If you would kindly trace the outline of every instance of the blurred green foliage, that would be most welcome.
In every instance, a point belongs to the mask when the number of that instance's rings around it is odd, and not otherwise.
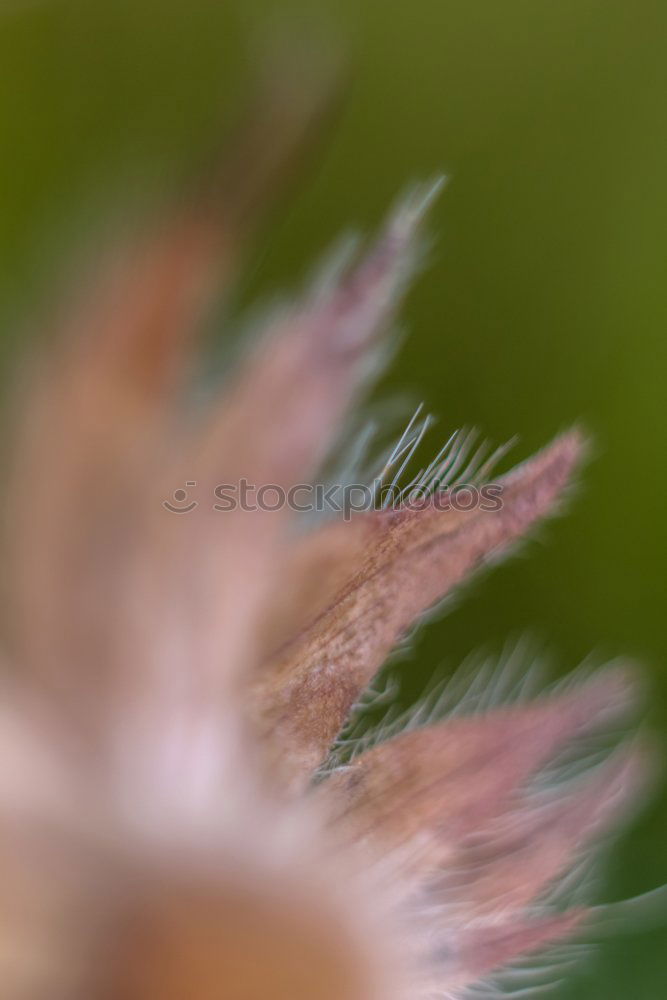
[[[408,391],[441,416],[442,436],[461,424],[475,424],[497,442],[520,433],[519,458],[573,421],[581,420],[594,436],[595,454],[567,518],[553,523],[515,559],[474,585],[458,607],[422,633],[404,666],[406,689],[417,693],[433,673],[453,668],[474,647],[500,648],[507,637],[531,630],[558,654],[559,669],[568,670],[594,648],[601,656],[628,653],[642,660],[650,677],[652,728],[667,732],[667,634],[665,607],[667,448],[667,288],[664,277],[667,238],[667,4],[662,0],[411,0],[330,0],[321,20],[341,37],[353,67],[345,109],[324,154],[302,189],[265,232],[243,288],[244,299],[295,284],[341,228],[353,223],[368,229],[407,182],[445,169],[451,180],[434,213],[435,248],[404,314],[410,333],[379,389],[379,396]],[[238,100],[258,29],[306,16],[290,4],[257,0],[70,0],[11,0],[0,15],[0,239],[3,336],[9,337],[80,232],[93,233],[101,197],[132,198],[149,183],[159,187],[195,155]],[[599,957],[559,989],[562,998],[659,998],[667,978],[667,912],[664,927],[604,942]],[[600,887],[601,899],[639,893],[667,880],[665,799],[658,797],[611,857],[611,878]]]

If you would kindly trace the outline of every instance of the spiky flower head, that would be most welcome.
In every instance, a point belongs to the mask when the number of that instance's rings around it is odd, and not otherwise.
[[[424,1000],[428,997],[461,997],[507,963],[570,935],[587,916],[581,908],[558,909],[552,889],[624,806],[644,769],[638,750],[622,747],[578,779],[540,784],[535,778],[566,751],[625,714],[633,699],[628,671],[616,668],[529,702],[406,727],[342,764],[331,761],[330,749],[362,694],[406,631],[475,571],[500,557],[558,505],[582,453],[580,433],[570,432],[496,482],[503,503],[466,510],[435,502],[443,494],[436,476],[419,502],[371,510],[301,531],[288,504],[272,511],[217,504],[219,485],[245,481],[284,490],[312,480],[336,437],[410,277],[432,188],[412,191],[367,248],[271,318],[221,394],[193,407],[190,390],[201,313],[231,276],[254,207],[314,112],[307,101],[277,117],[281,127],[263,140],[270,166],[255,161],[257,122],[238,140],[215,193],[181,202],[142,235],[103,255],[63,314],[54,315],[55,334],[22,379],[5,522],[8,651],[1,710],[0,808],[2,817],[1,982],[6,1000],[184,1000]],[[185,484],[196,484],[196,506],[189,505]]]

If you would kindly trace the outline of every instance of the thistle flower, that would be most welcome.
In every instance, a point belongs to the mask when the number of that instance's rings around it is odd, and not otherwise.
[[[355,705],[405,631],[473,573],[497,559],[558,506],[582,454],[582,436],[573,430],[499,480],[501,509],[443,510],[432,500],[332,521],[298,534],[289,510],[216,510],[211,501],[178,517],[163,504],[178,484],[196,482],[198,497],[214,498],[217,485],[242,479],[288,488],[314,477],[355,398],[370,356],[393,317],[411,273],[429,190],[416,191],[395,210],[369,249],[272,318],[220,398],[196,409],[187,405],[195,332],[211,295],[230,275],[252,208],[314,113],[305,105],[273,135],[271,170],[226,171],[215,212],[210,199],[193,198],[96,267],[25,378],[15,439],[5,522],[8,650],[2,704],[0,790],[3,872],[0,918],[3,997],[22,998],[182,999],[401,1000],[461,996],[519,957],[566,938],[587,918],[584,908],[557,908],[553,891],[587,846],[624,811],[644,772],[643,751],[622,746],[576,780],[535,783],[550,763],[626,715],[634,699],[630,672],[612,668],[556,694],[401,731],[338,767],[322,766]],[[236,144],[236,163],[250,163],[255,124]]]

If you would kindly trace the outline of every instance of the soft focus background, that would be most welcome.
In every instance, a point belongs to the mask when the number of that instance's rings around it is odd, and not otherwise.
[[[662,0],[329,0],[319,19],[312,3],[307,14],[351,54],[347,102],[329,143],[299,191],[265,230],[242,287],[242,300],[295,285],[343,226],[373,226],[405,183],[445,169],[451,180],[434,213],[435,248],[404,314],[409,334],[378,390],[378,398],[407,393],[441,416],[433,447],[454,427],[473,423],[497,442],[519,433],[519,459],[573,421],[581,420],[594,434],[595,455],[567,519],[554,522],[514,560],[474,585],[461,605],[422,633],[402,669],[407,697],[481,646],[500,651],[506,639],[529,631],[555,654],[557,671],[574,667],[593,649],[600,658],[625,652],[643,661],[650,679],[649,718],[654,729],[667,734],[667,634],[665,602],[667,451],[667,288],[664,277],[667,228],[667,4]],[[3,342],[6,347],[82,235],[89,240],[97,219],[108,217],[110,204],[134,203],[173,179],[238,102],[259,31],[304,20],[303,7],[259,0],[2,0],[0,7],[0,283]],[[667,906],[661,927],[627,932],[603,943],[599,956],[556,991],[561,998],[661,998],[667,981]],[[611,856],[610,875],[599,887],[599,900],[637,894],[667,881],[667,798],[658,796]]]

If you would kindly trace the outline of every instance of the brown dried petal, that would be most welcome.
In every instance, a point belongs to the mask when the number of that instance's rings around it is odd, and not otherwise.
[[[384,531],[383,519],[373,515],[360,514],[350,522],[334,521],[293,542],[285,556],[282,585],[278,593],[273,596],[267,622],[264,627],[263,647],[266,658],[274,656],[329,608],[363,562],[365,555]]]

